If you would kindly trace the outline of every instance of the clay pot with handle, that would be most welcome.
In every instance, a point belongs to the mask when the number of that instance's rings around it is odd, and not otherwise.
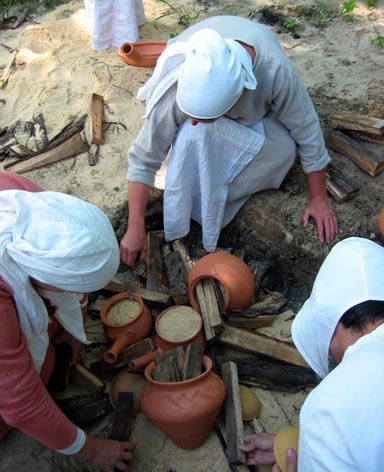
[[[153,424],[157,427],[180,448],[190,450],[200,447],[207,439],[225,398],[225,385],[222,379],[212,371],[212,361],[208,356],[204,356],[204,372],[198,376],[181,382],[157,382],[152,377],[151,372],[155,366],[154,362],[147,366],[144,373],[147,382],[142,393],[140,403],[143,412]]]
[[[153,322],[151,314],[148,308],[144,303],[141,297],[137,294],[119,293],[108,300],[103,306],[100,315],[105,334],[113,343],[110,349],[105,352],[103,357],[106,363],[112,363],[116,362],[118,355],[122,349],[147,337],[151,330]],[[137,313],[134,313],[133,318],[128,322],[124,324],[117,324],[112,322],[108,319],[108,315],[111,309],[116,305],[121,302],[129,299],[134,300],[137,304]]]
[[[167,43],[164,41],[144,41],[135,43],[127,42],[122,44],[117,52],[122,61],[129,65],[139,67],[155,67],[158,58],[165,48]]]

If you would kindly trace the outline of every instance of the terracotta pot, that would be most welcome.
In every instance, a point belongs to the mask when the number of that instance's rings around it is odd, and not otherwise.
[[[103,325],[105,333],[109,339],[113,341],[113,344],[109,350],[104,353],[104,358],[105,362],[110,363],[116,362],[118,355],[122,349],[143,339],[148,336],[152,328],[152,317],[148,308],[143,302],[142,298],[136,294],[128,295],[128,293],[119,293],[108,300],[103,306],[100,315]],[[138,304],[138,311],[133,320],[125,324],[114,324],[107,320],[108,313],[113,306],[121,301],[129,298],[132,297]]]
[[[157,427],[180,448],[190,450],[200,447],[207,439],[225,398],[225,385],[222,379],[212,371],[212,361],[208,356],[204,356],[204,363],[205,371],[200,375],[192,379],[179,382],[159,382],[152,379],[151,372],[155,366],[154,362],[147,366],[144,373],[147,381],[141,396],[141,407],[143,412],[153,424]]]
[[[253,275],[251,270],[245,262],[233,255],[225,253],[216,252],[207,255],[198,260],[188,273],[188,295],[191,306],[198,310],[199,308],[195,296],[195,288],[197,283],[204,278],[212,278],[218,280],[224,288],[225,309],[228,311],[234,309],[246,309],[251,303],[255,288]]]
[[[165,48],[167,43],[164,41],[153,42],[147,41],[133,43],[127,42],[122,44],[118,50],[118,54],[121,60],[127,64],[138,67],[155,67],[158,58]]]
[[[383,208],[380,214],[379,219],[379,228],[383,237],[384,237],[384,208]]]
[[[182,305],[176,305],[166,309],[160,313],[156,320],[155,325],[156,336],[155,341],[156,346],[160,348],[164,351],[169,351],[173,349],[178,346],[186,347],[188,344],[193,343],[205,347],[205,340],[202,328],[202,321],[200,313],[196,310],[190,307]],[[167,338],[161,331],[159,327],[166,316],[175,315],[180,308],[187,310],[190,310],[192,315],[198,316],[199,322],[199,327],[192,333],[188,336],[178,340]]]

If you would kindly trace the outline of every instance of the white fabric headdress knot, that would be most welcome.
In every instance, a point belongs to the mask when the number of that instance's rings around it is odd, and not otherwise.
[[[0,192],[0,276],[11,287],[17,308],[21,328],[25,336],[38,373],[41,368],[48,344],[47,330],[48,324],[48,314],[42,299],[30,284],[30,277],[65,291],[77,293],[43,292],[57,307],[57,316],[65,329],[82,342],[87,342],[82,328],[80,307],[78,293],[97,290],[105,286],[116,273],[119,263],[119,250],[115,234],[107,216],[95,206],[72,196],[56,192],[29,192],[18,190],[5,190]]]
[[[237,101],[245,88],[253,90],[258,85],[253,73],[251,56],[241,44],[234,40],[224,39],[214,30],[205,28],[194,33],[187,42],[177,41],[167,46],[159,58],[152,76],[139,91],[137,97],[142,100],[146,100],[146,117],[150,113],[155,105],[173,84],[178,83],[176,98],[179,108],[186,114],[192,117],[202,119],[213,119],[224,115]]]

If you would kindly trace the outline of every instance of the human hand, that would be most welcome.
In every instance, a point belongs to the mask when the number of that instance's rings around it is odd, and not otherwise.
[[[286,468],[286,472],[297,472],[297,455],[294,449],[287,449],[285,454]],[[280,467],[276,464],[272,467],[272,472],[281,472],[281,471]]]
[[[275,458],[273,453],[273,449],[275,437],[276,436],[271,434],[265,433],[259,433],[250,435],[244,437],[244,445],[240,445],[239,448],[242,451],[246,453],[247,465],[256,465],[275,464]]]
[[[135,269],[138,258],[141,262],[146,263],[147,253],[147,238],[144,226],[132,229],[128,228],[122,239],[120,243],[120,254],[123,261],[131,270]]]
[[[318,233],[318,237],[321,242],[326,242],[328,243],[333,240],[336,235],[338,228],[337,220],[332,206],[329,200],[326,196],[311,197],[307,204],[302,217],[302,222],[305,228],[307,225],[311,216],[316,222]]]
[[[85,444],[81,450],[73,456],[82,461],[97,467],[103,472],[114,472],[114,469],[118,469],[122,472],[130,472],[130,467],[124,462],[133,460],[133,450],[134,446],[131,441],[118,441],[107,439],[103,439],[93,438],[87,435]]]
[[[52,344],[56,345],[59,344],[66,343],[71,347],[72,353],[70,364],[70,366],[74,365],[79,362],[84,364],[86,360],[86,353],[84,345],[72,335],[68,332],[63,329],[60,333],[52,339]]]

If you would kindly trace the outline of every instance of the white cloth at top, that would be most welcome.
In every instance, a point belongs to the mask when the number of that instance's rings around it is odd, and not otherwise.
[[[146,19],[142,0],[84,0],[85,7],[87,12],[89,24],[89,30],[91,37],[91,46],[93,50],[101,50],[106,49],[112,46],[119,47],[125,42],[137,42],[139,39],[139,32],[138,27],[146,23]]]
[[[166,240],[174,240],[185,236],[189,231],[191,218],[200,223],[202,227],[204,248],[208,251],[215,251],[222,224],[228,193],[228,186],[256,155],[264,143],[265,136],[262,122],[258,122],[252,127],[246,127],[234,121],[224,117],[212,123],[204,123],[193,127],[188,119],[181,126],[179,132],[183,132],[183,139],[176,139],[170,155],[165,181],[164,202],[164,230]]]
[[[337,324],[344,313],[350,308],[366,300],[384,300],[384,248],[368,239],[353,237],[344,240],[335,245],[323,263],[316,277],[310,297],[296,316],[292,325],[292,334],[295,345],[311,367],[322,379],[329,373],[328,363],[328,356],[331,339]]]
[[[41,369],[49,342],[47,332],[49,317],[42,299],[31,284],[30,277],[67,292],[86,292],[100,289],[108,283],[117,271],[120,259],[117,241],[112,227],[106,215],[95,206],[72,196],[56,192],[29,192],[17,190],[0,191],[0,275],[13,291],[21,328],[26,338],[37,372]],[[80,341],[86,340],[81,321],[82,317],[78,294],[49,291],[48,297],[58,308],[58,316],[61,322],[65,318],[65,328]]]
[[[215,118],[224,114],[238,99],[245,88],[252,90],[256,89],[257,82],[252,69],[252,62],[249,53],[237,41],[224,39],[212,29],[203,29],[192,35],[188,41],[178,41],[167,46],[159,58],[151,78],[139,90],[137,96],[140,100],[146,100],[146,117],[150,114],[154,106],[176,81],[180,80],[178,84],[176,99],[180,109],[185,113],[196,118],[206,119]]]

